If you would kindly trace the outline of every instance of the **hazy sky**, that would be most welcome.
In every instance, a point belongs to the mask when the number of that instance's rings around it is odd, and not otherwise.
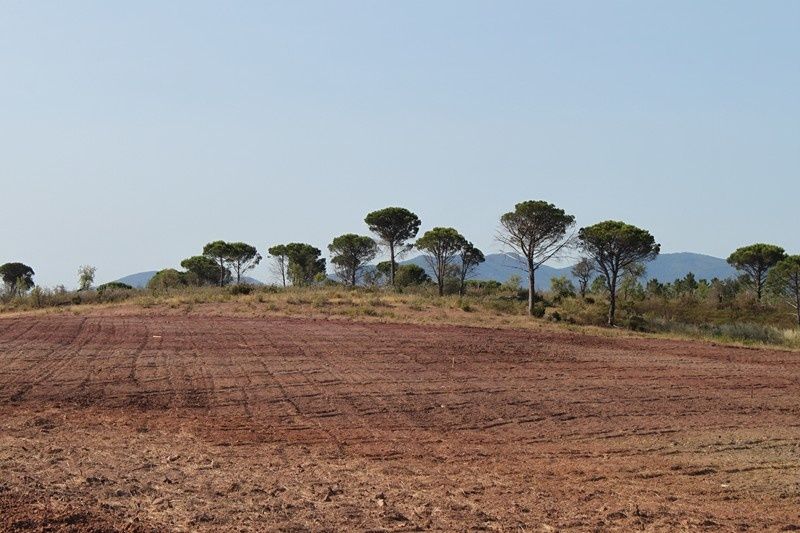
[[[737,245],[769,240],[799,254],[800,146],[800,1],[712,1],[548,2],[521,1],[189,2],[0,1],[0,262],[20,260],[34,267],[38,284],[75,286],[78,265],[97,265],[99,281],[175,265],[213,239],[244,240],[263,250],[277,242],[305,241],[324,249],[336,234],[365,231],[364,213],[390,205],[406,206],[421,215],[424,229],[451,224],[486,252],[500,250],[494,238],[499,215],[525,199],[547,199],[577,216],[579,226],[614,217],[648,228],[667,251],[695,251],[724,257]],[[268,277],[264,263],[253,275]]]

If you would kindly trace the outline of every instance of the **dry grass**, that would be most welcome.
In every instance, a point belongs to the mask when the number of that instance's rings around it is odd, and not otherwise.
[[[554,310],[550,309],[545,319],[532,318],[525,313],[525,303],[508,294],[449,296],[439,297],[432,291],[396,292],[384,289],[352,289],[330,286],[280,289],[273,287],[256,287],[248,294],[233,294],[231,290],[214,287],[197,287],[165,292],[133,291],[126,300],[107,303],[87,303],[37,309],[0,309],[6,315],[25,313],[41,314],[60,313],[85,314],[95,310],[113,308],[122,313],[131,308],[166,309],[181,313],[207,316],[231,314],[253,316],[309,317],[339,320],[372,321],[432,325],[436,324],[477,327],[567,331],[609,337],[621,337],[707,340],[737,346],[761,346],[787,349],[800,349],[800,334],[797,330],[733,324],[729,327],[712,329],[682,324],[673,324],[646,332],[603,327],[595,315],[602,316],[603,306],[601,302],[582,310],[560,307],[556,311],[578,317],[578,323],[553,321]]]

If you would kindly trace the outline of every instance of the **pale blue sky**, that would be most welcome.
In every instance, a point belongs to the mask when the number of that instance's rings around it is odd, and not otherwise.
[[[79,264],[97,265],[99,282],[140,271],[174,266],[212,239],[245,240],[263,250],[276,242],[307,241],[323,249],[338,233],[366,231],[364,213],[389,205],[406,206],[421,215],[424,230],[437,225],[453,225],[487,252],[500,249],[493,239],[499,215],[523,199],[546,199],[576,215],[580,226],[614,217],[651,229],[665,251],[692,251],[724,256],[741,244],[769,240],[799,253],[800,145],[800,1],[521,2],[501,1],[193,2],[0,1],[0,261],[21,260],[35,268],[40,285],[74,284]],[[261,265],[254,276],[267,278],[267,268]]]

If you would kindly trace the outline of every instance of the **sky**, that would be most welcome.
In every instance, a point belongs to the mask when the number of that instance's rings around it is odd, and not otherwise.
[[[37,284],[76,286],[79,265],[95,265],[99,283],[137,272],[179,266],[180,259],[200,253],[204,244],[217,239],[250,242],[264,253],[273,244],[302,240],[325,250],[333,237],[347,232],[369,233],[363,221],[366,212],[392,205],[408,207],[422,218],[422,232],[435,226],[453,226],[487,253],[502,250],[495,238],[499,216],[524,199],[546,199],[576,216],[579,227],[611,218],[649,229],[666,252],[689,251],[725,257],[738,245],[771,241],[799,254],[800,144],[800,1],[430,1],[198,1],[76,2],[0,0],[0,262],[21,261],[35,268]],[[266,259],[252,275],[263,280],[270,277]]]

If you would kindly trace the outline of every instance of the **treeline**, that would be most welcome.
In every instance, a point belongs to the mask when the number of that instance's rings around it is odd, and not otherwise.
[[[665,285],[653,280],[643,287],[638,281],[644,273],[644,264],[659,255],[660,246],[647,230],[619,221],[609,220],[575,230],[575,217],[547,201],[524,201],[500,217],[499,242],[522,258],[521,266],[527,274],[527,313],[537,315],[536,272],[546,262],[562,256],[568,250],[581,252],[582,256],[572,272],[580,287],[571,289],[585,299],[594,284],[594,293],[603,293],[607,305],[606,324],[615,326],[620,290],[628,300],[632,284],[637,291],[651,295],[682,294],[684,286],[698,285],[692,291],[700,290],[702,284],[692,278]],[[476,269],[485,259],[484,253],[453,227],[434,227],[417,238],[421,222],[415,213],[400,207],[388,207],[367,214],[364,221],[371,235],[346,234],[335,237],[328,246],[332,270],[339,283],[349,286],[360,284],[400,287],[434,282],[441,297],[454,285],[462,296]],[[149,288],[162,289],[189,286],[241,284],[246,274],[264,259],[254,245],[242,242],[213,241],[204,246],[201,253],[181,261],[182,270],[168,269],[160,271],[150,280]],[[727,261],[743,274],[738,283],[755,294],[756,302],[761,303],[766,292],[793,307],[800,326],[800,255],[788,255],[779,245],[753,244],[734,251]],[[329,282],[326,261],[320,249],[308,243],[292,242],[270,246],[267,251],[274,273],[283,285],[305,286]],[[8,263],[0,267],[6,299],[21,295],[33,288],[33,269],[21,263]],[[433,279],[418,265],[399,265],[399,259],[413,248],[419,250],[427,262]],[[90,289],[94,278],[94,267],[81,267],[79,283],[82,291]],[[571,282],[560,280],[551,293],[569,292]],[[370,265],[382,249],[389,255],[388,261]],[[124,288],[119,283],[102,285],[99,289]]]

